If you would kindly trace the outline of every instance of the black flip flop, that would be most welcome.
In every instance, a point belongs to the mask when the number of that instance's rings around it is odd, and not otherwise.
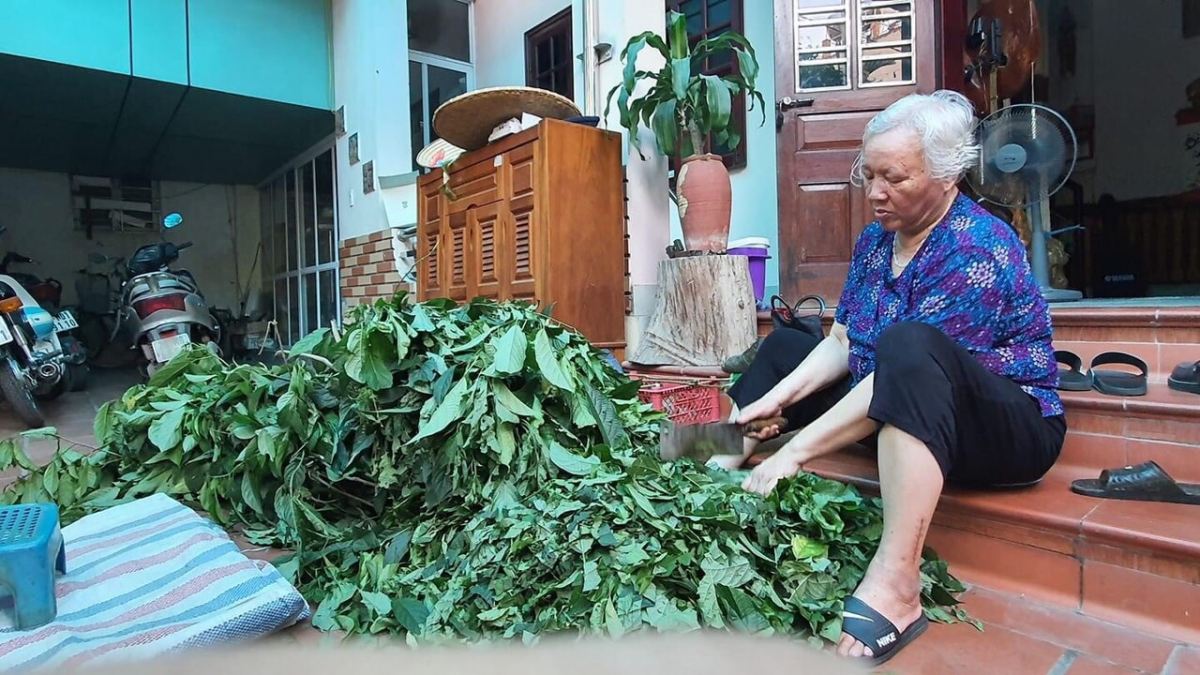
[[[1096,498],[1200,505],[1200,485],[1178,483],[1154,461],[1148,461],[1143,463],[1118,469],[1102,470],[1098,479],[1079,479],[1072,482],[1071,489],[1078,494]]]
[[[924,613],[901,633],[889,620],[857,597],[851,596],[844,601],[843,622],[842,628],[844,632],[871,649],[873,656],[868,659],[872,667],[880,665],[891,659],[904,647],[921,635],[928,628],[929,622]]]
[[[1148,366],[1144,361],[1132,355],[1119,352],[1104,352],[1094,357],[1089,367],[1089,372],[1093,388],[1100,393],[1116,396],[1144,396],[1147,392]],[[1098,365],[1126,365],[1138,368],[1141,372],[1136,374],[1117,370],[1097,370]]]
[[[1059,368],[1059,381],[1057,389],[1067,391],[1088,391],[1092,389],[1093,383],[1090,376],[1082,372],[1083,363],[1081,357],[1071,351],[1055,351],[1054,355],[1057,362],[1068,367],[1065,369]]]
[[[1168,379],[1168,388],[1179,391],[1196,394],[1200,394],[1200,361],[1177,364]]]

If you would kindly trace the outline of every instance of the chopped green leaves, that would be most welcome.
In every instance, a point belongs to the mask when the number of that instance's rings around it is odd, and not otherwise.
[[[19,465],[32,471],[0,496],[0,503],[53,499],[61,505],[63,521],[161,491],[203,510],[225,527],[240,527],[253,542],[290,549],[278,567],[317,608],[313,623],[324,630],[403,635],[416,641],[522,638],[563,630],[623,635],[640,629],[689,630],[708,627],[838,638],[841,601],[860,581],[883,531],[879,503],[846,486],[805,474],[784,482],[767,501],[740,489],[741,478],[684,461],[664,464],[656,456],[662,414],[638,400],[638,385],[606,364],[601,352],[530,305],[479,300],[460,306],[441,300],[414,305],[401,298],[358,307],[340,339],[325,328],[296,343],[286,366],[227,366],[202,347],[186,351],[145,386],[137,386],[100,410],[94,427],[105,451],[88,456],[60,451],[45,468],[34,467],[23,451],[24,437],[0,442],[0,472]],[[931,618],[962,619],[953,595],[964,589],[930,550],[923,565],[923,600]]]

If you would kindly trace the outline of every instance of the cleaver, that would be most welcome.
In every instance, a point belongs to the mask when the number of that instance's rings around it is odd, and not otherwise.
[[[746,435],[771,426],[778,426],[782,432],[788,422],[783,416],[765,420],[759,420],[743,425],[729,422],[725,422],[685,425],[677,425],[668,420],[664,422],[660,432],[660,458],[666,461],[673,461],[683,458],[689,458],[701,463],[707,462],[711,457],[719,455],[740,455],[743,451],[743,440]]]

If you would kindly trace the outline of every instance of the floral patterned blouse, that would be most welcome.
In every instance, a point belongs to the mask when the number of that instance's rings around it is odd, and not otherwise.
[[[1012,228],[960,193],[943,220],[936,225],[909,265],[895,278],[891,266],[894,233],[887,232],[877,221],[868,225],[856,241],[848,278],[835,314],[836,321],[847,328],[850,350],[849,365],[855,385],[875,370],[876,342],[884,329],[897,322],[912,321],[933,325],[971,352],[991,372],[1009,378],[1038,401],[1044,417],[1065,413],[1057,392],[1058,368],[1053,355],[1051,321],[1048,307],[1035,280],[1022,243]]]

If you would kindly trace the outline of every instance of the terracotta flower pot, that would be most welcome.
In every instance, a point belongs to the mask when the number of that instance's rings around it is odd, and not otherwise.
[[[727,248],[730,226],[732,194],[729,173],[720,156],[707,154],[692,156],[684,159],[676,181],[683,238],[687,250],[722,252]]]

